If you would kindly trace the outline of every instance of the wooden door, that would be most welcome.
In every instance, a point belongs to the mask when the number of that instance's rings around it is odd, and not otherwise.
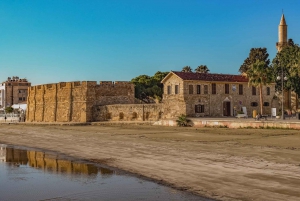
[[[223,116],[230,116],[230,112],[231,110],[230,106],[230,102],[223,102]]]

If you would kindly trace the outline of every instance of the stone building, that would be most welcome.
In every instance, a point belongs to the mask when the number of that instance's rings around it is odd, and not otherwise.
[[[259,111],[259,91],[257,87],[248,86],[248,79],[241,75],[214,74],[206,73],[178,72],[171,71],[162,81],[164,86],[163,103],[165,118],[173,118],[182,114],[192,117],[211,116],[209,117],[235,116],[238,111],[242,111],[242,107],[246,107],[247,113],[251,117],[253,109]],[[271,114],[271,107],[277,107],[277,101],[273,99],[275,92],[275,84],[271,84],[267,86],[263,86],[263,99],[264,101],[263,106],[264,114]]]
[[[129,82],[121,82],[101,81],[99,85],[94,81],[84,81],[80,82],[62,82],[53,84],[49,84],[33,86],[29,88],[26,116],[26,121],[33,122],[89,122],[94,121],[95,116],[95,112],[99,112],[99,107],[104,105],[121,104],[133,104],[135,99],[134,96],[134,85]]]
[[[1,83],[0,88],[0,108],[3,108],[11,106],[14,104],[21,104],[26,103],[28,94],[28,89],[31,85],[32,84],[26,80],[28,79],[20,79],[19,77],[15,76],[14,77],[10,77],[5,81]]]
[[[157,120],[161,118],[163,113],[161,104],[135,104],[135,100],[134,85],[129,82],[114,82],[109,81],[97,83],[93,81],[85,81],[81,82],[61,82],[61,83],[33,86],[29,88],[29,94],[27,104],[26,122],[85,122],[113,120],[123,120],[127,121],[133,120],[140,121]]]

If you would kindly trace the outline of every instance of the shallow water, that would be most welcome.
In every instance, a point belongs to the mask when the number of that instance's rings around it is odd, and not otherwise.
[[[184,192],[180,191],[132,176],[128,174],[106,168],[52,152],[46,152],[9,146],[0,144],[0,200],[74,200],[122,200],[126,201],[137,200],[202,200],[209,200]]]

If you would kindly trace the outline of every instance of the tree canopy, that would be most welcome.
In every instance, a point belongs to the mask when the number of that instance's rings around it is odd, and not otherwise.
[[[206,65],[202,65],[198,66],[195,70],[196,73],[209,73],[209,71],[210,71]]]
[[[270,60],[268,59],[269,55],[267,52],[267,48],[251,48],[250,51],[248,58],[245,59],[243,64],[240,67],[239,72],[242,73],[246,73],[249,68],[255,63],[256,63],[257,60],[262,61],[265,63],[265,67],[268,67],[270,63]]]
[[[287,80],[284,81],[284,90],[291,90],[293,91],[300,96],[300,48],[298,44],[294,44],[294,43],[290,38],[289,41],[289,45],[285,47],[279,52],[277,53],[276,57],[272,60],[272,65],[274,69],[273,77],[276,83],[276,90],[278,91],[282,91],[281,80],[275,79],[277,76],[281,76],[282,72],[287,79]]]
[[[146,102],[150,102],[149,97],[151,97],[155,99],[161,100],[163,92],[163,86],[161,83],[162,79],[170,72],[161,72],[159,71],[155,73],[154,76],[142,75],[139,76],[132,79],[131,81],[135,86],[135,97]]]
[[[265,65],[264,61],[260,61],[258,60],[253,64],[252,64],[250,68],[246,71],[246,75],[248,78],[249,79],[248,84],[251,86],[257,87],[259,88],[260,100],[260,113],[263,114],[263,102],[262,87],[272,82],[272,68],[268,66]]]
[[[181,72],[192,72],[192,70],[190,66],[185,66],[183,67]]]
[[[5,110],[6,113],[12,113],[14,109],[13,107],[6,107]]]

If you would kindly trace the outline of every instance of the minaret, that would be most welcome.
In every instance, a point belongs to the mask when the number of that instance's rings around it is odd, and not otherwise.
[[[288,45],[287,40],[287,26],[284,15],[283,13],[282,15],[278,29],[278,35],[279,39],[277,43],[276,42],[276,47],[278,52],[282,50],[283,47]]]

